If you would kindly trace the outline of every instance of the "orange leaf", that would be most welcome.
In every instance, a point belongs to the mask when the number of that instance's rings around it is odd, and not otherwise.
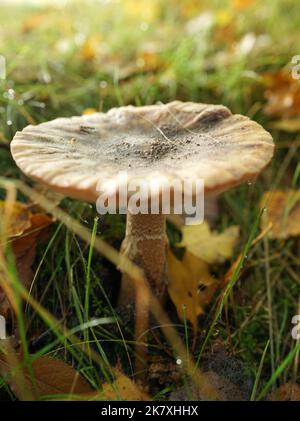
[[[36,399],[40,399],[48,395],[65,395],[63,396],[86,394],[91,393],[93,390],[82,376],[71,366],[60,360],[45,356],[39,358],[32,363],[33,380],[28,371],[23,366],[22,356],[9,350],[7,354],[0,354],[0,373],[11,387],[17,398],[24,400],[24,392],[26,396],[30,394]],[[20,371],[23,379],[22,391],[18,379],[20,377]]]
[[[277,72],[270,72],[263,75],[266,87],[264,95],[267,100],[267,102],[263,108],[265,113],[270,116],[278,116],[284,119],[298,116],[300,112],[300,85],[298,80],[294,79],[288,70],[281,70]]]

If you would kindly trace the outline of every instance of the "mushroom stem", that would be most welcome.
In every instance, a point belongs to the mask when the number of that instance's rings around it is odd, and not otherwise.
[[[121,253],[135,263],[143,270],[152,290],[158,298],[163,298],[166,288],[167,281],[166,258],[166,254],[168,243],[166,232],[166,219],[165,215],[159,214],[133,214],[128,211],[127,216],[126,235],[121,247]],[[135,302],[136,293],[133,288],[128,275],[124,274],[119,298],[119,305],[126,305]]]
[[[127,215],[126,234],[121,247],[121,254],[129,259],[142,269],[151,289],[156,296],[162,300],[165,294],[167,282],[166,253],[168,245],[168,240],[166,234],[166,219],[165,215],[159,214],[133,214],[128,211]],[[145,382],[147,370],[147,332],[149,328],[149,294],[150,290],[143,283],[134,287],[129,275],[124,273],[122,280],[121,289],[119,297],[119,305],[124,306],[130,304],[135,304],[136,316],[135,331],[136,347],[135,345],[136,362],[135,364],[136,376],[141,382]]]

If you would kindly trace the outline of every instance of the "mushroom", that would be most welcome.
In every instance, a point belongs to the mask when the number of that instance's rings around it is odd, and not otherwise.
[[[172,103],[138,107],[130,106],[114,108],[107,112],[69,118],[60,118],[35,126],[29,125],[22,132],[17,132],[11,144],[12,154],[17,164],[26,175],[65,195],[95,203],[99,196],[99,190],[107,190],[107,180],[117,180],[120,170],[127,173],[127,184],[131,181],[143,180],[150,185],[153,180],[166,179],[170,181],[188,179],[204,179],[205,194],[216,193],[255,177],[271,160],[273,153],[273,143],[271,135],[255,122],[244,116],[232,114],[229,109],[221,105],[211,105],[188,102],[173,101]],[[166,221],[165,214],[134,214],[129,210],[127,217],[126,234],[120,252],[141,267],[152,289],[158,297],[163,297],[167,282],[166,251],[168,244],[166,233]],[[123,276],[120,299],[123,305],[134,301],[134,292],[128,276]],[[171,189],[171,195],[173,200],[177,189]],[[114,193],[119,194],[119,189],[115,187]],[[128,198],[132,197],[132,193],[128,192]]]

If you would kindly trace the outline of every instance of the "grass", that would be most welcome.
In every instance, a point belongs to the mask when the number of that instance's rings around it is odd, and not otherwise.
[[[0,53],[7,58],[7,78],[0,81],[0,173],[3,180],[24,179],[11,158],[8,146],[15,132],[28,124],[34,124],[61,116],[80,115],[88,108],[105,111],[112,107],[127,104],[151,104],[159,101],[166,102],[176,99],[225,104],[235,112],[247,115],[269,129],[275,117],[266,114],[263,76],[265,72],[278,71],[289,64],[292,56],[300,52],[300,41],[298,24],[299,4],[291,0],[254,2],[240,11],[230,2],[184,0],[176,3],[166,0],[132,2],[96,2],[92,1],[73,1],[58,10],[53,7],[1,6],[0,27]],[[127,325],[115,309],[117,286],[120,280],[116,266],[96,252],[95,238],[99,237],[118,250],[124,234],[125,222],[123,216],[95,217],[95,208],[88,204],[65,199],[61,204],[66,213],[89,229],[89,242],[84,241],[63,223],[57,222],[47,243],[39,249],[34,268],[36,272],[32,292],[33,303],[24,308],[21,304],[22,293],[16,275],[14,262],[10,253],[8,271],[12,278],[17,301],[17,325],[26,363],[30,369],[33,358],[45,354],[55,356],[71,364],[96,388],[113,377],[112,368],[120,358],[129,376],[133,371],[133,354],[132,325]],[[247,251],[260,210],[259,204],[263,193],[274,188],[299,188],[299,135],[271,129],[277,147],[274,160],[257,181],[234,189],[222,195],[216,228],[222,230],[233,224],[241,226],[240,252],[244,246],[245,271],[234,275],[221,304],[218,295],[201,320],[200,329],[201,340],[196,357],[200,351],[208,354],[215,340],[220,340],[229,353],[242,362],[254,380],[251,399],[262,399],[274,388],[291,380],[299,382],[299,370],[294,365],[299,346],[291,337],[291,317],[297,313],[300,290],[298,238],[279,241],[264,239]],[[205,21],[194,34],[188,31],[187,22],[208,10],[214,21],[213,26],[205,28]],[[251,51],[241,53],[244,36],[254,33],[263,41],[260,47],[258,39]],[[0,379],[0,400],[14,399],[9,387]],[[173,386],[169,384],[154,389],[158,398],[166,398]],[[180,326],[186,348],[192,344],[187,323]],[[161,343],[151,343],[152,352],[164,356],[166,346],[163,339]],[[179,232],[170,224],[167,230],[171,244],[178,242]],[[224,274],[229,267],[225,265],[217,269],[217,276]],[[26,200],[26,194],[19,192],[19,200]],[[1,199],[5,197],[5,189],[1,189]]]

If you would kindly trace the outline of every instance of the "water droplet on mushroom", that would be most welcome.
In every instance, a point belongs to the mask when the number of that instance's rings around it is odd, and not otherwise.
[[[247,184],[250,186],[252,185],[252,181],[248,180]]]

